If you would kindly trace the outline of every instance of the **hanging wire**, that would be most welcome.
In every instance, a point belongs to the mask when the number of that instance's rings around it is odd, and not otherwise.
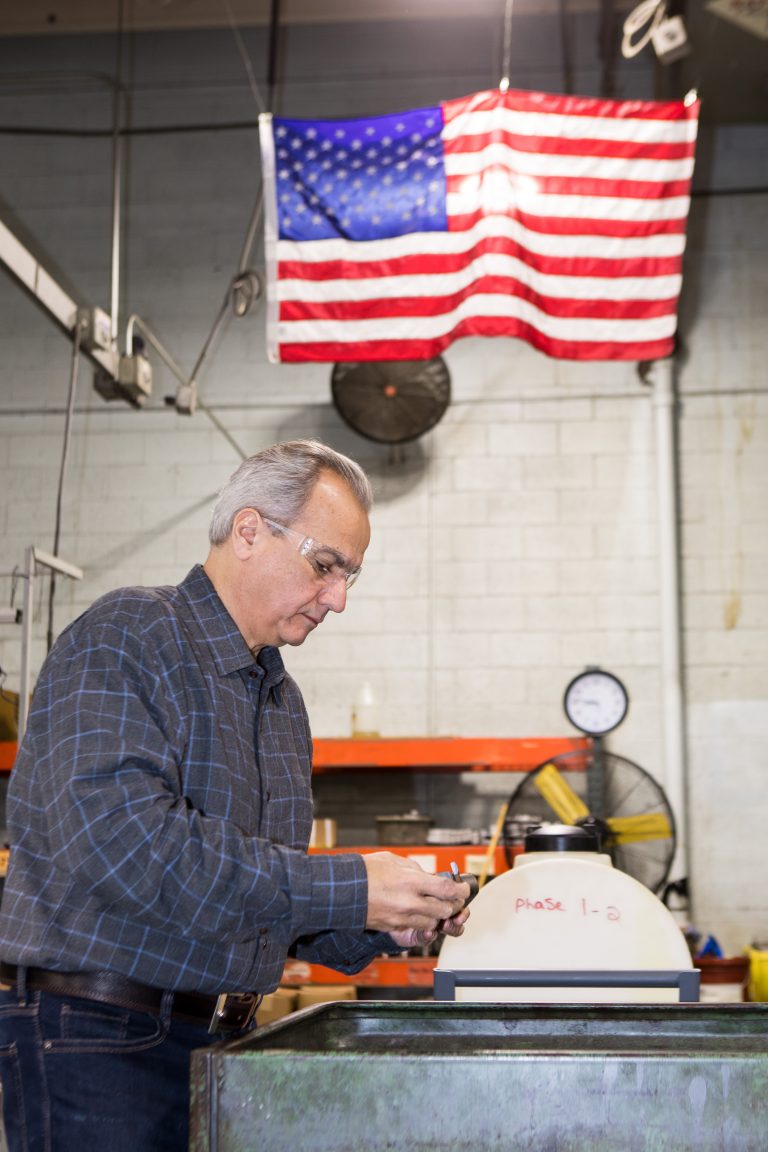
[[[511,68],[511,24],[513,4],[513,0],[505,0],[504,23],[503,49],[502,60],[502,76],[499,85],[500,91],[505,92],[508,90],[510,81],[509,77]]]
[[[264,113],[268,110],[262,98],[255,76],[251,61],[239,28],[236,23],[229,0],[221,0],[224,9],[247,75],[252,94],[260,113]]]
[[[263,191],[260,187],[247,229],[238,264],[238,270],[228,285],[224,298],[198,356],[190,376],[193,395],[191,403],[198,406],[211,422],[244,460],[247,455],[221,421],[196,393],[197,378],[221,329],[231,312],[238,317],[244,317],[261,296],[264,288],[257,272],[249,267],[253,247],[263,214]],[[221,0],[231,30],[247,76],[250,89],[259,114],[266,112],[267,108],[260,91],[248,51],[228,0]],[[270,51],[269,72],[271,78],[274,74],[274,62],[278,0],[273,0],[270,34]]]
[[[57,557],[60,543],[64,485],[71,438],[71,428],[74,411],[76,388],[79,371],[82,324],[77,322],[74,329],[72,354],[64,436],[57,493],[53,547],[53,555]],[[51,569],[48,600],[47,651],[51,649],[53,642],[53,625],[56,578],[56,572]]]
[[[570,39],[568,25],[567,0],[559,0],[559,25],[562,63],[563,87],[566,95],[572,95],[574,88],[574,78]]]

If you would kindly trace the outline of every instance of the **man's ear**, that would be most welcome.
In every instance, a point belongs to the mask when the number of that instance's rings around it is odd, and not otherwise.
[[[233,520],[231,535],[232,544],[235,554],[241,559],[247,559],[251,554],[258,536],[266,530],[262,517],[256,509],[245,508],[238,511]]]

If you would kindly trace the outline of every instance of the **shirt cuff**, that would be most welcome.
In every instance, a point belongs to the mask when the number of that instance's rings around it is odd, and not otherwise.
[[[355,853],[324,855],[314,853],[305,857],[309,867],[310,886],[307,898],[299,902],[304,906],[295,910],[301,921],[300,925],[294,919],[295,936],[330,930],[345,930],[359,933],[364,930],[368,911],[368,889],[367,872],[362,855]]]

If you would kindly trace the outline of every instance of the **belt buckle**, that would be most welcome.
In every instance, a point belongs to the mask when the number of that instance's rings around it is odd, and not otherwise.
[[[226,1034],[243,1030],[248,1027],[255,1015],[261,997],[255,994],[241,993],[223,994],[218,996],[209,1026],[209,1034]]]

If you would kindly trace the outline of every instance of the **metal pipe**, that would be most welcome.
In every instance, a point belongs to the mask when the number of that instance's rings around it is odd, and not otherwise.
[[[26,729],[31,681],[31,650],[33,607],[33,585],[35,569],[35,551],[33,546],[28,546],[25,553],[25,588],[23,597],[20,678],[18,709],[18,742],[20,743]]]
[[[63,504],[63,497],[70,443],[80,359],[80,347],[82,332],[82,323],[77,323],[74,332],[67,407],[57,495],[53,544],[53,554],[57,555],[59,550]],[[53,624],[56,582],[56,573],[52,571],[49,590],[47,639],[47,650],[50,651],[53,643]]]
[[[510,81],[511,59],[511,24],[512,18],[513,0],[506,0],[503,23],[503,43],[501,73],[502,73],[499,85],[500,90],[504,92],[508,90]]]
[[[248,455],[212,411],[197,395],[195,378],[201,366],[206,353],[223,318],[226,308],[226,300],[216,323],[196,364],[191,376],[187,376],[148,325],[136,313],[130,316],[126,326],[126,354],[132,355],[133,328],[139,328],[157,353],[180,382],[191,389],[195,396],[195,402],[217,429],[243,460]]]
[[[123,33],[122,0],[118,0],[117,48],[116,57],[116,72],[113,111],[113,177],[112,200],[112,247],[111,270],[111,304],[110,309],[112,346],[116,345],[119,329],[120,283],[121,200],[122,194],[122,156],[123,144],[121,135],[122,107],[123,92],[121,83],[122,69],[122,37]]]
[[[149,342],[167,366],[182,384],[194,384],[194,379],[187,376],[155,334],[141,317],[134,313],[129,318],[126,327],[125,347],[127,356],[133,355],[133,331],[136,327],[144,334]]]
[[[20,677],[18,723],[18,740],[20,744],[26,728],[31,687],[31,654],[34,584],[38,566],[47,567],[53,573],[58,572],[71,578],[79,580],[83,578],[83,570],[73,564],[45,551],[28,546],[26,550],[26,569],[24,574],[26,581],[23,604]]]
[[[665,786],[677,824],[677,847],[671,870],[672,879],[689,875],[687,784],[681,644],[679,539],[678,534],[679,500],[675,428],[676,402],[673,360],[669,358],[655,362],[650,371],[655,419],[656,440],[660,602],[660,630]]]

